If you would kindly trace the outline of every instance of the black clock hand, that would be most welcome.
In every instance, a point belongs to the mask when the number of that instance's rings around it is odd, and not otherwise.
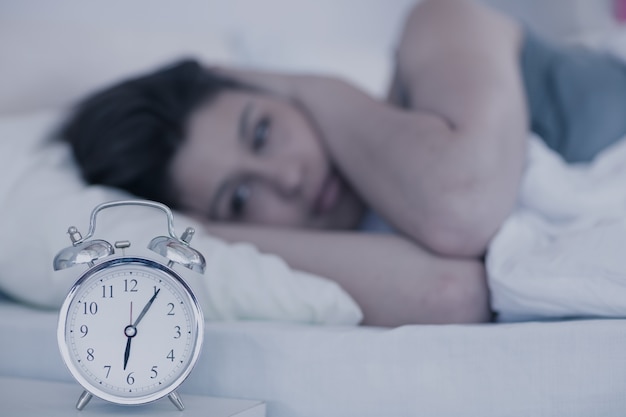
[[[131,341],[133,337],[137,334],[136,328],[132,325],[132,300],[130,306],[130,324],[124,329],[124,333],[127,337],[127,342],[125,350],[124,355],[123,369],[126,370],[127,365],[130,354],[131,345]]]
[[[124,330],[124,333],[127,337],[127,342],[124,354],[124,364],[123,369],[125,370],[127,365],[130,354],[131,344],[131,339],[137,335],[137,326],[149,309],[153,303],[157,296],[160,291],[159,288],[144,307],[140,314],[137,318],[134,323],[129,324]],[[132,320],[132,301],[131,303],[131,322]]]
[[[134,324],[131,325],[134,327],[136,327],[147,312],[151,306],[160,291],[160,287],[151,298],[143,309],[140,314],[137,318]]]
[[[123,369],[126,370],[126,368],[130,354],[130,352],[132,336],[128,336],[127,338],[127,342],[124,354],[124,360]]]

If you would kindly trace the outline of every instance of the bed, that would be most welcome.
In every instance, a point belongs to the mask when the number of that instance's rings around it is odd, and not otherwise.
[[[268,415],[278,417],[409,416],[422,415],[455,416],[460,414],[486,417],[519,416],[621,416],[626,408],[626,358],[623,352],[626,341],[626,320],[591,320],[587,321],[528,323],[466,326],[406,326],[394,329],[315,326],[255,322],[211,323],[207,325],[204,350],[199,363],[181,389],[181,393],[262,400],[266,402]],[[72,378],[61,361],[56,344],[56,312],[37,310],[4,300],[0,305],[0,331],[7,336],[0,339],[0,375],[69,382]],[[76,396],[82,389],[76,384]]]
[[[296,4],[286,0],[217,2],[191,1],[184,6],[145,0],[129,3],[118,0],[95,6],[73,0],[44,4],[28,0],[0,4],[0,46],[3,78],[0,82],[0,156],[4,154],[0,191],[0,215],[4,234],[0,262],[0,276],[5,294],[0,299],[0,376],[71,382],[71,376],[62,363],[56,343],[56,309],[72,281],[72,275],[51,273],[52,257],[69,242],[65,233],[71,223],[84,230],[94,204],[128,196],[116,190],[82,184],[66,149],[58,144],[42,146],[44,137],[64,115],[69,105],[83,94],[121,76],[141,71],[172,58],[192,54],[213,62],[297,71],[321,71],[345,75],[375,95],[384,94],[391,69],[393,44],[399,25],[413,0],[346,2],[326,0]],[[227,245],[207,236],[198,238],[201,249],[209,254],[209,274],[242,278],[226,290],[250,288],[248,277],[283,277],[294,282],[290,295],[298,301],[280,309],[260,308],[265,317],[233,306],[250,305],[249,292],[239,292],[235,302],[209,313],[201,361],[183,386],[181,393],[265,400],[269,417],[458,415],[495,416],[621,416],[626,408],[626,321],[621,319],[540,321],[478,325],[408,326],[392,329],[353,326],[359,319],[358,307],[337,312],[336,305],[345,305],[342,290],[321,278],[291,270],[279,259],[247,245]],[[134,212],[130,217],[111,216],[104,227],[115,241],[122,232],[143,240],[151,238],[163,220]],[[258,291],[257,298],[272,301],[275,293]],[[290,31],[299,43],[287,44],[283,31]],[[192,220],[177,215],[180,230]],[[270,7],[269,21],[257,17]],[[258,320],[237,320],[252,316]]]

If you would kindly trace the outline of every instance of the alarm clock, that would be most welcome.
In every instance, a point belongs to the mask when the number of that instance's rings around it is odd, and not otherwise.
[[[156,202],[140,200],[126,200],[100,204],[92,210],[88,234],[83,238],[74,225],[67,230],[73,246],[63,249],[55,258],[53,264],[55,271],[82,264],[87,267],[70,290],[60,310],[57,335],[61,356],[72,375],[84,389],[76,405],[81,411],[94,395],[109,402],[127,405],[145,404],[167,396],[181,412],[185,408],[176,390],[190,373],[200,354],[203,338],[203,317],[199,304],[190,287],[174,269],[178,265],[204,274],[205,262],[203,255],[188,245],[195,231],[188,227],[179,239],[175,233],[172,213],[168,207]],[[96,215],[104,209],[130,205],[161,209],[167,217],[169,236],[157,236],[149,243],[148,248],[160,255],[157,260],[139,256],[127,256],[125,252],[131,246],[131,242],[124,240],[112,243],[99,239],[90,240],[96,231]],[[116,255],[116,249],[121,249],[122,255]]]

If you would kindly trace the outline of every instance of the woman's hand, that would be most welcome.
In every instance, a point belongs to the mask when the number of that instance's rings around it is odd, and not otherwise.
[[[214,73],[223,77],[228,78],[266,93],[279,96],[286,98],[293,98],[296,88],[296,84],[301,83],[302,76],[290,74],[278,73],[252,69],[243,69],[227,67],[212,67],[208,69]]]
[[[300,106],[305,107],[310,96],[332,97],[332,94],[327,94],[339,88],[342,85],[347,86],[348,84],[338,78],[329,76],[305,74],[293,74],[263,71],[264,70],[215,67],[209,69],[219,75],[233,80],[259,90],[263,92],[296,102]]]

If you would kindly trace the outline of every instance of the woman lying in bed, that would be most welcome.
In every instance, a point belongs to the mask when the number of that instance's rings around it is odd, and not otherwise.
[[[88,181],[120,187],[147,198],[159,200],[205,220],[208,231],[230,241],[250,241],[263,250],[281,255],[292,267],[332,278],[351,294],[363,310],[366,324],[391,325],[410,323],[482,322],[490,319],[489,295],[481,259],[492,236],[513,208],[523,170],[529,129],[537,133],[568,161],[585,161],[626,133],[626,102],[615,87],[626,88],[626,70],[611,58],[579,49],[557,49],[534,37],[509,18],[469,0],[425,0],[409,16],[397,50],[396,72],[387,103],[370,97],[347,82],[327,77],[278,75],[205,68],[189,60],[102,91],[82,103],[64,130]],[[393,229],[396,233],[378,234],[357,232],[373,228]]]

